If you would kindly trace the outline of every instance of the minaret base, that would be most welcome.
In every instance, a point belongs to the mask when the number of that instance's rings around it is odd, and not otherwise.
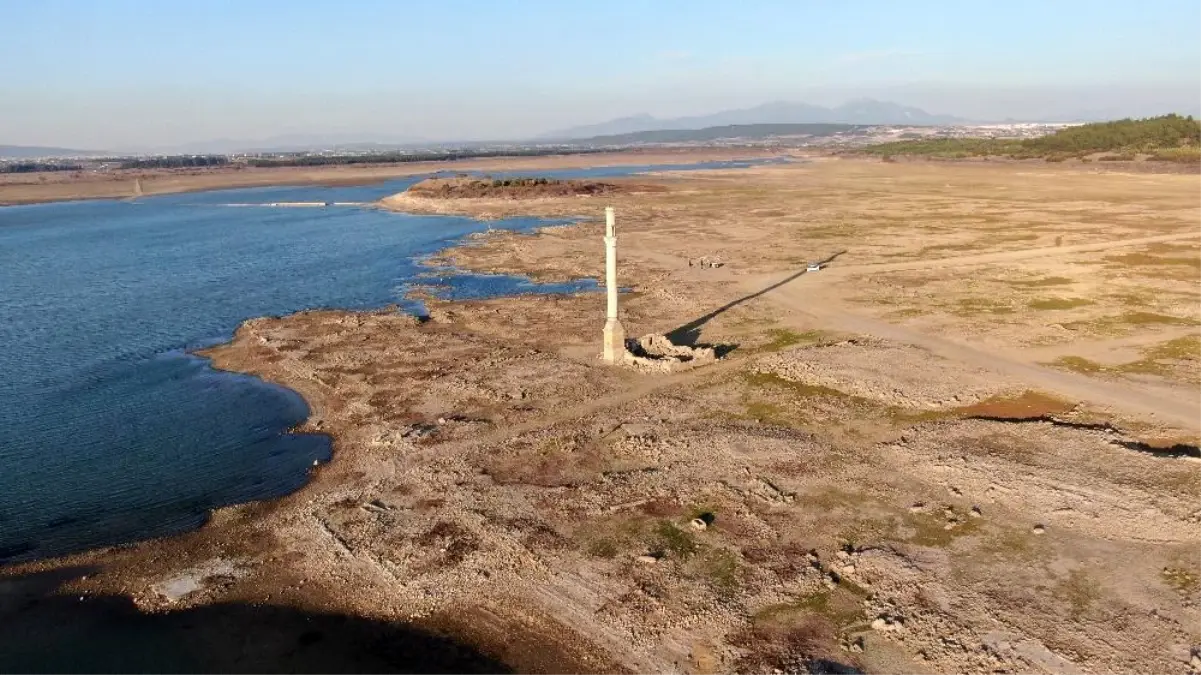
[[[626,357],[625,336],[625,331],[620,321],[616,319],[608,319],[603,330],[603,350],[602,357],[605,362],[615,364],[623,363]]]

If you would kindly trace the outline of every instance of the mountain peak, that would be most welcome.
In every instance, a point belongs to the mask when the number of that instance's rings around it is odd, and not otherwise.
[[[931,114],[921,109],[869,98],[857,98],[834,108],[828,108],[801,102],[771,101],[749,108],[724,111],[708,115],[663,119],[644,114],[620,118],[601,123],[560,130],[538,137],[546,139],[574,139],[662,130],[692,130],[718,126],[754,124],[795,124],[818,123],[936,125],[964,123],[962,119],[946,115]]]

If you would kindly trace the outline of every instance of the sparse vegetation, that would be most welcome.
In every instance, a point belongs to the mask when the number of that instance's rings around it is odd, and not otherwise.
[[[764,345],[759,349],[769,352],[776,352],[794,346],[802,344],[815,344],[827,336],[823,331],[817,330],[798,332],[788,329],[772,329],[767,332],[771,337],[771,341]]]
[[[1028,288],[1037,288],[1066,285],[1074,283],[1072,279],[1059,276],[1051,276],[1037,279],[1027,280],[1009,280],[1008,283],[1013,286]]]
[[[1084,298],[1049,298],[1047,299],[1033,300],[1028,305],[1031,309],[1042,310],[1066,310],[1094,304],[1094,301]]]
[[[416,196],[441,199],[476,198],[553,197],[611,194],[630,191],[635,188],[631,186],[592,181],[550,179],[543,177],[520,177],[516,178],[459,178],[447,179],[435,178],[422,181],[410,187],[406,193]],[[661,189],[643,186],[636,189],[648,191]]]
[[[948,158],[960,158],[994,156],[1022,159],[1041,158],[1051,162],[1103,152],[1111,153],[1099,159],[1106,161],[1126,161],[1135,159],[1139,154],[1149,154],[1151,160],[1182,162],[1195,162],[1201,159],[1201,124],[1192,118],[1171,114],[1159,117],[1135,120],[1130,119],[1068,127],[1044,137],[1023,140],[946,138],[925,140],[905,140],[868,147],[863,152],[879,156],[914,155]]]
[[[1101,595],[1100,583],[1083,569],[1076,569],[1069,572],[1068,578],[1060,583],[1053,591],[1054,596],[1065,601],[1070,605],[1073,618],[1081,617]]]

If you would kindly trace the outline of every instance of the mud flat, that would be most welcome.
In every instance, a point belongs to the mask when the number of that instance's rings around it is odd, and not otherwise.
[[[391,164],[309,167],[258,167],[236,166],[206,169],[113,170],[95,172],[46,172],[0,175],[0,206],[86,199],[117,199],[137,196],[223,189],[288,185],[361,185],[381,182],[388,179],[441,171],[544,170],[602,166],[684,163],[772,157],[779,154],[753,149],[698,148],[673,150],[641,150],[583,155],[559,155],[517,158],[495,158],[440,162],[418,162]]]
[[[1183,671],[1197,667],[1201,480],[1195,426],[1140,413],[1139,392],[1193,392],[1187,375],[1197,355],[1188,349],[1148,349],[1197,334],[1195,266],[1162,261],[1188,257],[1200,208],[1197,177],[1100,175],[1060,170],[1036,176],[1012,167],[947,167],[837,161],[657,177],[664,191],[585,197],[453,202],[464,213],[509,209],[582,220],[527,236],[495,231],[441,256],[463,268],[568,279],[599,274],[599,211],[611,202],[618,210],[626,330],[734,348],[715,364],[667,375],[603,367],[597,360],[603,299],[595,295],[511,298],[461,303],[431,302],[429,322],[391,313],[310,312],[245,322],[231,343],[207,351],[217,367],[255,374],[301,392],[314,412],[301,430],[332,434],[336,455],[303,490],[279,501],[222,509],[205,529],[182,537],[5,569],[0,619],[10,626],[72,626],[113,616],[162,628],[137,649],[153,652],[191,621],[214,646],[252,623],[276,653],[333,655],[324,670],[355,668],[351,651],[375,669],[662,672],[804,672]],[[1116,364],[1146,361],[1142,367],[1087,373],[1058,366],[1044,350],[1054,347]],[[1101,404],[1057,392],[1064,372],[1104,389],[1136,392]],[[1055,245],[1111,240],[1115,248],[965,261],[963,257]],[[29,628],[0,635],[0,655],[55,644]],[[922,342],[931,335],[984,352],[936,354]],[[1123,239],[1180,234],[1164,248],[1132,249]],[[870,266],[925,259],[929,266],[872,273]],[[688,267],[688,258],[721,257],[722,268]],[[262,616],[218,631],[219,616]],[[820,273],[803,273],[811,260],[829,261]],[[232,668],[257,664],[245,650]],[[1088,300],[1035,305],[1051,297]]]

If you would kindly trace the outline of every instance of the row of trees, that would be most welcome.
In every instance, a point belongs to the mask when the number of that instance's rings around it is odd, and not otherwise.
[[[83,168],[80,164],[68,164],[53,162],[39,162],[29,161],[4,164],[0,164],[0,173],[27,173],[61,171],[77,171]]]
[[[1044,137],[1021,140],[999,139],[948,139],[908,140],[876,145],[863,149],[867,153],[888,157],[894,155],[918,155],[944,157],[1001,156],[1019,159],[1040,158],[1056,160],[1098,153],[1112,153],[1119,158],[1133,158],[1139,154],[1147,154],[1152,159],[1172,161],[1196,161],[1201,158],[1201,123],[1191,117],[1172,114],[1159,117],[1135,120],[1129,119],[1067,127]]]
[[[197,156],[173,156],[127,159],[122,161],[120,166],[124,169],[186,168],[227,166],[231,162],[227,157],[220,155],[199,155]]]

